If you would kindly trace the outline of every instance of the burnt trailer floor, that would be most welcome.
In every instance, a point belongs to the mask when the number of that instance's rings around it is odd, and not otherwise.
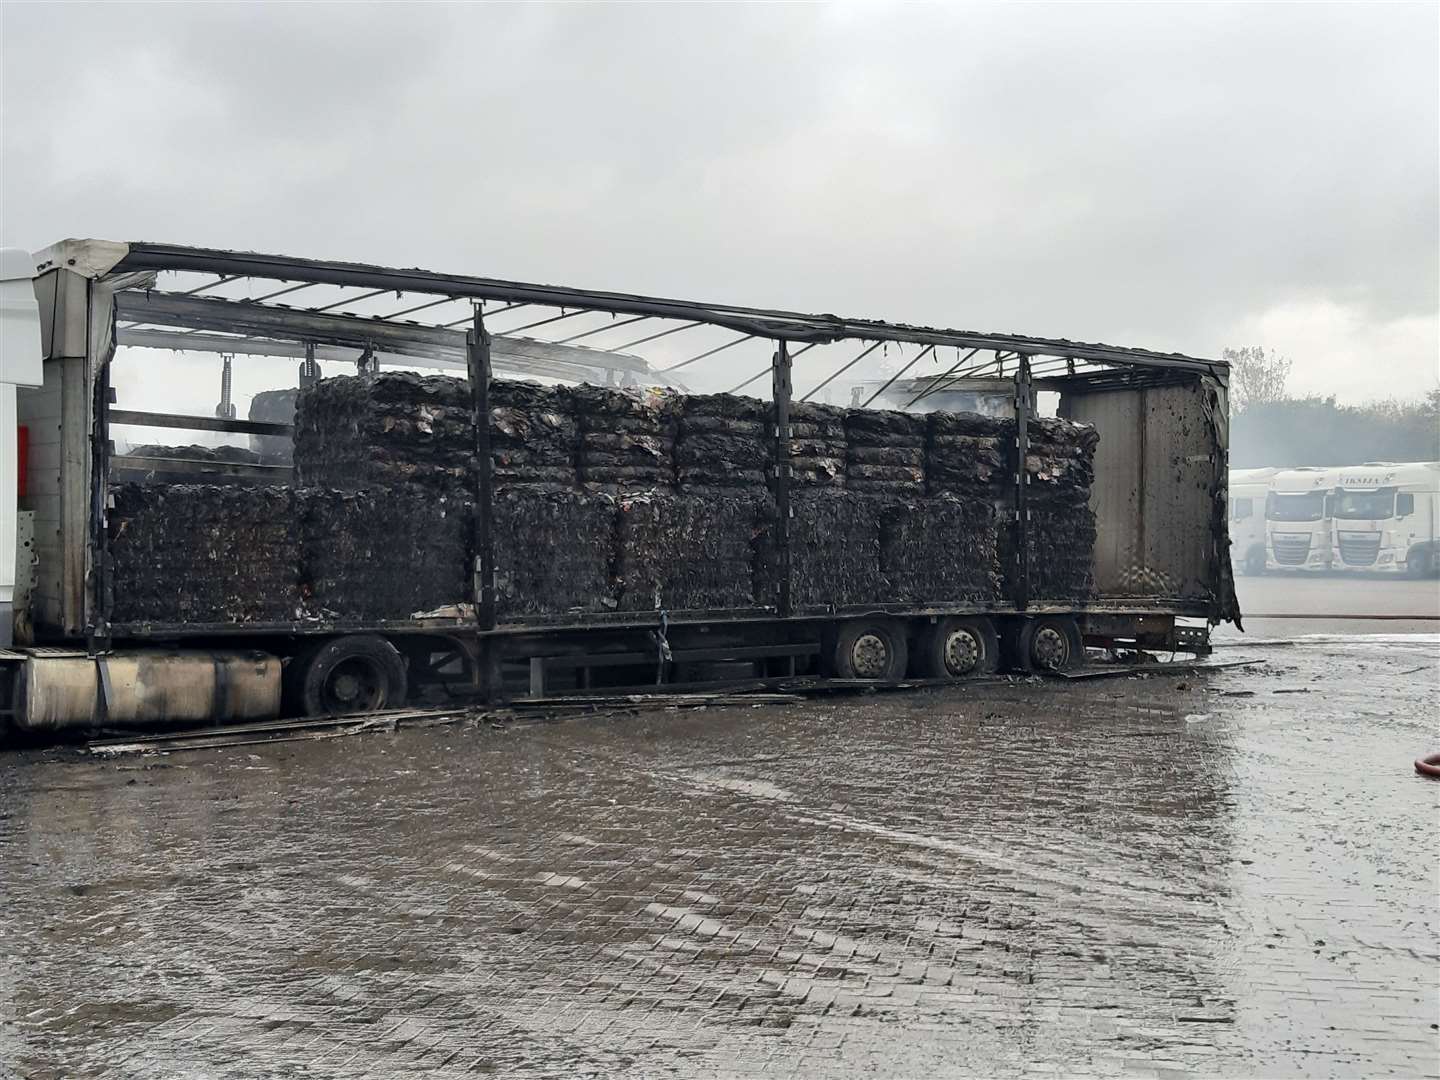
[[[0,1074],[29,1077],[752,1076],[1414,1076],[1440,1071],[1435,830],[1440,786],[1413,773],[1413,758],[1440,747],[1434,716],[1440,638],[1400,636],[1223,648],[1221,658],[1263,657],[1262,666],[1064,683],[1028,681],[701,711],[667,710],[547,724],[457,726],[278,745],[100,759],[69,749],[0,758]]]

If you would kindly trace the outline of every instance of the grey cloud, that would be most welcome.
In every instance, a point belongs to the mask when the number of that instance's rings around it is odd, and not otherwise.
[[[71,234],[221,244],[991,329],[1019,330],[1215,353],[1231,328],[1277,307],[1308,301],[1352,304],[1377,325],[1436,313],[1438,208],[1437,9],[1431,5],[602,6],[5,5],[3,234],[32,248]]]

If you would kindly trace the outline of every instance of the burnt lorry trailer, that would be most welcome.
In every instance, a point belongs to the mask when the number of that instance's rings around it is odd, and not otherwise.
[[[36,255],[44,385],[18,391],[16,415],[29,444],[19,507],[31,539],[16,604],[16,646],[0,654],[0,703],[12,727],[32,732],[385,710],[415,699],[536,697],[618,686],[804,674],[877,681],[1071,666],[1089,645],[1207,652],[1207,625],[1238,620],[1226,536],[1227,366],[1220,361],[1072,341],[940,329],[353,264],[145,243],[66,241]],[[173,402],[159,364],[217,380],[215,414],[118,399],[116,389]],[[284,367],[239,419],[231,387],[250,363]],[[973,413],[936,409],[961,394]]]

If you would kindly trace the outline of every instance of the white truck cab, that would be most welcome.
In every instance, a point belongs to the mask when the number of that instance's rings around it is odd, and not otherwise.
[[[1277,471],[1271,479],[1265,510],[1266,542],[1266,569],[1270,571],[1291,570],[1323,571],[1330,569],[1332,562],[1331,525],[1328,513],[1328,496],[1335,483],[1336,470],[1316,467],[1304,467]]]
[[[1270,490],[1272,478],[1280,471],[1276,467],[1230,470],[1228,481],[1228,512],[1232,563],[1238,572],[1250,575],[1264,574],[1266,567],[1266,498]]]
[[[43,383],[39,305],[34,290],[34,263],[30,253],[22,249],[0,248],[0,648],[9,648],[13,639],[13,606],[17,561],[19,435],[16,410],[16,386],[36,387]]]
[[[1335,470],[1335,484],[1329,497],[1335,569],[1347,571],[1372,571],[1431,577],[1440,567],[1436,544],[1440,539],[1440,462],[1404,463],[1379,462]]]

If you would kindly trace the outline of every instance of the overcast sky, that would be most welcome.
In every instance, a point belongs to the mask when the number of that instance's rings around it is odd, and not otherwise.
[[[0,239],[32,250],[69,235],[223,246],[987,330],[1015,331],[1216,355],[1227,345],[1263,344],[1293,357],[1292,389],[1356,400],[1417,395],[1436,385],[1440,338],[1437,4],[814,6],[29,5],[3,5],[3,161]]]

